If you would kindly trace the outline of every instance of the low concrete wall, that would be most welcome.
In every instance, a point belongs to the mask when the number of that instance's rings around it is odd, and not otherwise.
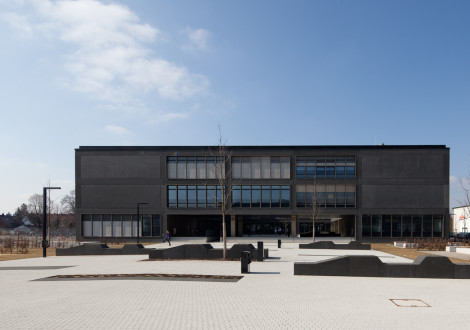
[[[298,262],[294,263],[294,275],[333,276],[383,277],[422,278],[440,278],[463,279],[470,279],[470,264],[453,264],[447,257],[437,256],[419,256],[412,264],[398,263],[384,263],[376,256],[341,256],[329,260],[311,263],[302,263]]]
[[[299,244],[299,249],[330,249],[353,250],[371,250],[371,246],[370,244],[366,244],[354,241],[350,242],[347,244],[335,244],[334,242],[330,241],[322,241],[318,242],[305,244]]]
[[[223,258],[223,249],[214,249],[211,244],[184,244],[186,245],[177,246],[165,249],[157,249],[149,251],[149,258],[152,259],[219,259]],[[258,258],[258,250],[251,244],[234,244],[231,249],[227,249],[226,257],[229,259],[241,258],[241,251],[249,251],[251,255],[251,259],[253,260]],[[263,258],[264,259],[268,258],[268,249],[264,249]]]
[[[126,244],[121,248],[109,248],[107,244],[83,244],[75,247],[60,249],[56,249],[56,256],[67,256],[90,255],[144,255],[148,254],[150,249],[146,249],[142,244]]]

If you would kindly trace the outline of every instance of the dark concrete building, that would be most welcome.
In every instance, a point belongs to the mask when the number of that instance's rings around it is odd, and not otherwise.
[[[217,169],[223,167],[230,193],[228,200],[227,236],[267,235],[286,234],[311,236],[312,230],[312,203],[320,210],[314,227],[318,236],[351,236],[358,240],[391,239],[414,237],[447,237],[449,228],[449,148],[439,145],[417,146],[230,146],[227,158],[217,157],[217,148],[205,146],[112,147],[79,147],[76,151],[76,226],[78,239],[100,238],[126,240],[138,235],[148,239],[159,237],[168,229],[176,236],[205,236],[207,231],[219,232],[221,227],[221,210],[222,190],[217,179]],[[149,203],[140,205],[137,219],[137,203]]]

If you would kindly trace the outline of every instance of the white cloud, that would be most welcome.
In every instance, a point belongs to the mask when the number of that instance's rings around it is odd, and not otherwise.
[[[455,176],[450,176],[449,180],[451,184],[452,183],[457,183],[459,182],[459,178]]]
[[[105,128],[106,131],[113,134],[120,135],[126,135],[130,134],[130,131],[120,126],[112,125],[107,125]]]
[[[22,16],[14,13],[5,13],[0,15],[1,19],[8,23],[9,25],[19,33],[21,37],[25,38],[29,38],[33,36],[33,29],[26,16]]]
[[[180,101],[204,93],[209,85],[209,80],[203,75],[191,73],[187,68],[156,56],[148,44],[154,42],[167,39],[158,29],[143,23],[129,8],[113,3],[106,4],[96,0],[59,1],[43,0],[33,0],[35,12],[27,17],[8,13],[8,22],[24,35],[36,35],[59,40],[69,46],[64,65],[68,75],[60,80],[68,87],[74,90],[95,95],[114,105],[134,103],[144,93],[150,94],[154,92],[160,98]],[[192,37],[196,45],[204,46],[207,38],[204,34],[195,30]]]
[[[208,48],[208,43],[211,36],[212,35],[210,31],[205,29],[199,28],[201,29],[192,29],[191,27],[187,27],[183,32],[187,36],[189,43],[183,46],[183,49],[190,50],[194,49],[201,50],[207,50]]]

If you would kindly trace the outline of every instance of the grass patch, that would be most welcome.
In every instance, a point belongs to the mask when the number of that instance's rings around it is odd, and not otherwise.
[[[21,259],[34,258],[43,257],[43,249],[41,248],[29,248],[27,254],[14,253],[12,254],[0,254],[0,261],[16,260]],[[47,256],[55,256],[56,254],[56,249],[54,248],[47,248]]]
[[[409,259],[414,260],[419,256],[424,255],[434,255],[430,253],[426,253],[426,251],[414,249],[404,248],[400,248],[396,247],[391,244],[383,243],[372,243],[371,246],[372,249],[394,255],[402,257]],[[453,258],[448,258],[454,263],[466,263],[470,264],[470,261],[451,257]]]

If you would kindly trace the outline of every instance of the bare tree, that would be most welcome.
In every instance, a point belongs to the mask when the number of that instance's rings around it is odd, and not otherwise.
[[[217,157],[215,162],[216,178],[221,190],[221,194],[220,198],[217,202],[221,208],[222,218],[222,227],[223,249],[223,259],[226,259],[227,238],[226,235],[226,224],[225,220],[226,216],[230,209],[229,202],[230,197],[232,189],[232,186],[230,185],[231,167],[229,163],[231,158],[231,153],[229,148],[223,140],[221,128],[219,124],[219,135],[216,150]]]
[[[37,228],[42,228],[43,222],[43,198],[42,194],[33,194],[29,199],[28,205],[27,206],[29,217],[34,226],[39,227]]]
[[[307,197],[307,205],[309,208],[310,212],[310,216],[312,220],[312,233],[313,243],[315,243],[315,225],[319,215],[320,211],[320,206],[321,200],[319,200],[316,182],[314,178],[312,190],[311,192],[306,191]],[[309,197],[309,193],[311,194]]]
[[[462,200],[460,200],[459,205],[460,203],[463,208],[463,214],[465,218],[466,219],[470,218],[470,172],[467,177],[462,179],[461,177],[459,180],[462,190],[464,194]],[[465,222],[464,225],[465,227]]]
[[[75,203],[76,200],[75,195],[75,190],[71,190],[69,194],[64,196],[61,201],[61,204],[63,212],[67,214],[75,214],[75,208],[76,210]]]

